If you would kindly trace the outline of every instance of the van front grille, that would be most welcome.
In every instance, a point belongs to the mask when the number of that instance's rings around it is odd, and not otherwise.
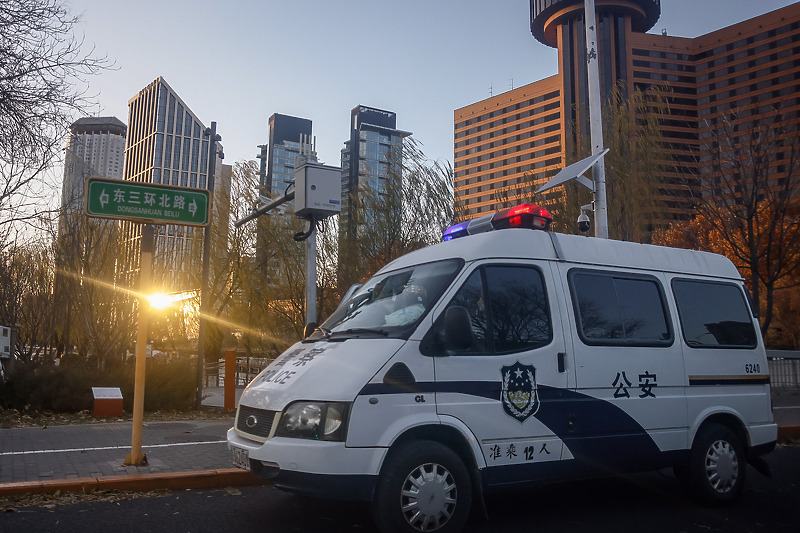
[[[276,411],[266,410],[240,405],[237,416],[236,425],[236,429],[241,432],[265,440],[270,436],[275,419],[278,412]]]

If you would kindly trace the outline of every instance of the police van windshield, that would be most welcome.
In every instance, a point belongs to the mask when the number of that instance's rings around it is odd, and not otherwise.
[[[375,276],[363,285],[350,299],[345,302],[320,326],[319,331],[309,340],[316,340],[322,335],[331,338],[337,338],[355,336],[383,336],[400,337],[410,334],[414,327],[425,314],[436,302],[463,264],[461,260],[453,259],[419,265]]]

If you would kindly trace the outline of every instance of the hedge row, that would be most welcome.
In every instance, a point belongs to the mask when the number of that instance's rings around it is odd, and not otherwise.
[[[102,370],[84,363],[64,361],[61,365],[36,363],[18,364],[12,374],[5,383],[0,382],[0,406],[7,409],[51,410],[57,412],[75,412],[93,409],[92,387],[117,387],[121,389],[124,411],[133,412],[134,368],[133,360],[126,363],[116,362]],[[145,411],[166,410],[190,410],[194,408],[196,380],[196,369],[194,361],[180,360],[166,361],[148,360],[146,368]]]

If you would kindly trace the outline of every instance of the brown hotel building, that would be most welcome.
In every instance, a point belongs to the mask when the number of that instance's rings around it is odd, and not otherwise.
[[[660,0],[596,0],[601,95],[604,99],[619,81],[629,91],[662,85],[670,89],[670,110],[661,117],[663,140],[672,159],[660,180],[665,220],[688,217],[695,194],[700,194],[700,178],[709,171],[704,149],[715,121],[735,110],[752,118],[776,108],[783,112],[783,121],[800,121],[800,2],[702,36],[690,38],[644,33],[654,26],[660,14]],[[454,111],[454,155],[456,218],[465,219],[498,209],[501,199],[514,200],[528,195],[525,175],[532,175],[537,188],[576,157],[572,155],[585,123],[588,108],[583,0],[530,0],[531,30],[536,40],[559,49],[559,70],[558,74]],[[774,167],[777,171],[789,154],[779,155]]]

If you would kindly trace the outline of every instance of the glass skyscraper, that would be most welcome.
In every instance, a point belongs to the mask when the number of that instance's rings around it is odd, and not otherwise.
[[[301,143],[305,144],[306,152],[310,147],[312,132],[312,120],[289,116],[275,113],[269,119],[269,138],[267,148],[267,156],[266,173],[261,176],[261,195],[270,197],[274,199],[284,195],[289,185],[294,179],[295,158],[300,154]]]
[[[365,106],[357,106],[351,110],[350,137],[341,152],[342,176],[342,211],[340,217],[340,231],[351,232],[355,230],[354,217],[354,203],[360,187],[367,186],[372,190],[380,192],[386,190],[388,178],[393,175],[399,176],[402,162],[403,139],[412,133],[396,129],[396,113]]]
[[[198,188],[206,188],[209,158],[209,138],[205,132],[206,128],[163,78],[158,77],[129,101],[129,123],[124,172],[124,180]],[[168,292],[195,290],[200,284],[190,279],[190,260],[195,229],[187,226],[163,225],[157,227],[154,271],[162,274],[163,289]],[[126,238],[126,254],[128,259],[124,263],[130,277],[138,268],[138,257],[141,228],[137,223],[123,222],[123,231]],[[221,198],[216,192],[225,185],[221,177],[223,166],[218,158],[216,166],[214,200]],[[218,144],[214,154],[218,156],[221,148]]]

